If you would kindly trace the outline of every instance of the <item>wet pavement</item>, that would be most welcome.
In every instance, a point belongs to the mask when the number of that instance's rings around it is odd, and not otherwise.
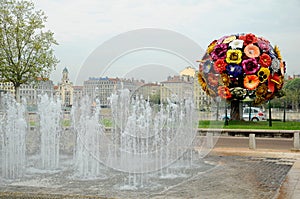
[[[49,178],[40,178],[40,186],[37,180],[34,185],[18,183],[6,184],[0,186],[0,198],[153,198],[157,199],[166,198],[198,198],[202,199],[219,198],[247,198],[251,199],[262,198],[268,199],[280,197],[283,198],[296,198],[296,196],[300,196],[297,187],[299,178],[295,178],[296,174],[300,177],[300,173],[295,173],[295,170],[290,170],[294,164],[298,166],[300,172],[300,166],[297,161],[298,154],[263,151],[252,151],[245,149],[232,149],[218,148],[203,159],[204,165],[202,169],[198,170],[196,174],[189,178],[169,179],[173,183],[168,183],[162,188],[152,189],[126,190],[115,189],[113,185],[109,191],[107,187],[103,187],[106,181],[102,180],[94,181],[88,184],[83,181],[72,182],[68,179],[61,184],[48,182]],[[287,178],[289,183],[293,183],[294,188],[287,184]],[[287,187],[280,189],[282,184]],[[47,184],[45,184],[46,179],[48,180]],[[157,183],[163,183],[162,180]],[[114,181],[115,184],[119,182]]]

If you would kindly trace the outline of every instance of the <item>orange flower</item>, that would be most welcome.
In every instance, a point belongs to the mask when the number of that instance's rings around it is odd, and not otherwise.
[[[250,58],[255,58],[259,56],[260,55],[260,51],[258,47],[252,44],[250,44],[246,46],[244,50],[244,53]]]
[[[260,56],[259,63],[262,67],[269,67],[270,66],[272,62],[271,58],[268,54],[264,53]]]
[[[219,86],[218,89],[218,94],[221,98],[226,99],[230,99],[232,96],[228,87],[224,86]]]
[[[217,72],[222,73],[225,69],[226,71],[226,67],[227,63],[222,59],[218,59],[214,64],[214,70]]]
[[[283,75],[284,77],[285,71],[285,62],[283,61],[280,62],[280,67],[281,75]]]
[[[259,82],[259,78],[255,75],[246,75],[244,79],[244,87],[249,90],[253,90],[258,86],[260,81]]]

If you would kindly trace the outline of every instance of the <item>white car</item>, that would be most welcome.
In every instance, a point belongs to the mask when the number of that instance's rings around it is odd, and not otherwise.
[[[249,113],[250,115],[250,120],[253,121],[259,121],[266,120],[264,112],[259,108],[255,107],[251,107],[251,114],[250,111],[250,107],[244,107],[243,109],[243,113],[242,117],[245,121],[249,121]],[[227,115],[227,119],[230,119],[230,110],[228,110]],[[225,114],[223,114],[220,118],[220,119],[225,120]]]
[[[250,111],[250,107],[247,107],[243,108],[243,118],[245,121],[249,120],[249,113],[250,115],[250,120],[253,121],[257,121],[266,120],[264,112],[259,108],[255,107],[251,107],[251,114]]]

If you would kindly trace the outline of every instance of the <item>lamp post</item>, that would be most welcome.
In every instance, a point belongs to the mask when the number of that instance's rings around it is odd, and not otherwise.
[[[269,127],[272,127],[272,122],[271,109],[271,103],[269,99],[268,103],[269,113]]]
[[[249,121],[251,121],[251,108],[253,100],[254,99],[252,99],[248,96],[242,101],[247,104],[248,104],[249,108]]]
[[[284,108],[283,106],[284,110],[283,117],[283,122],[287,121],[286,120],[286,102],[284,98]]]
[[[216,98],[217,106],[216,119],[216,121],[218,121],[219,113],[219,105],[220,101],[221,101],[219,97]]]
[[[224,125],[227,126],[229,125],[227,113],[227,105],[225,100],[225,120]]]

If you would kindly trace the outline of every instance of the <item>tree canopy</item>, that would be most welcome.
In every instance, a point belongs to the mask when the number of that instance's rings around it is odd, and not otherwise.
[[[288,80],[284,86],[285,94],[286,92],[286,100],[287,102],[289,107],[290,107],[294,110],[299,110],[300,106],[300,78],[294,78],[296,79]]]
[[[18,90],[21,84],[33,82],[38,78],[47,78],[55,67],[58,62],[57,58],[54,56],[54,52],[52,46],[58,44],[54,38],[54,33],[49,30],[45,30],[45,23],[47,18],[42,10],[38,10],[36,11],[33,3],[25,0],[18,1],[14,0],[0,0],[0,46],[1,44],[0,53],[0,73],[1,81],[12,82],[16,91],[16,97],[18,94]]]

